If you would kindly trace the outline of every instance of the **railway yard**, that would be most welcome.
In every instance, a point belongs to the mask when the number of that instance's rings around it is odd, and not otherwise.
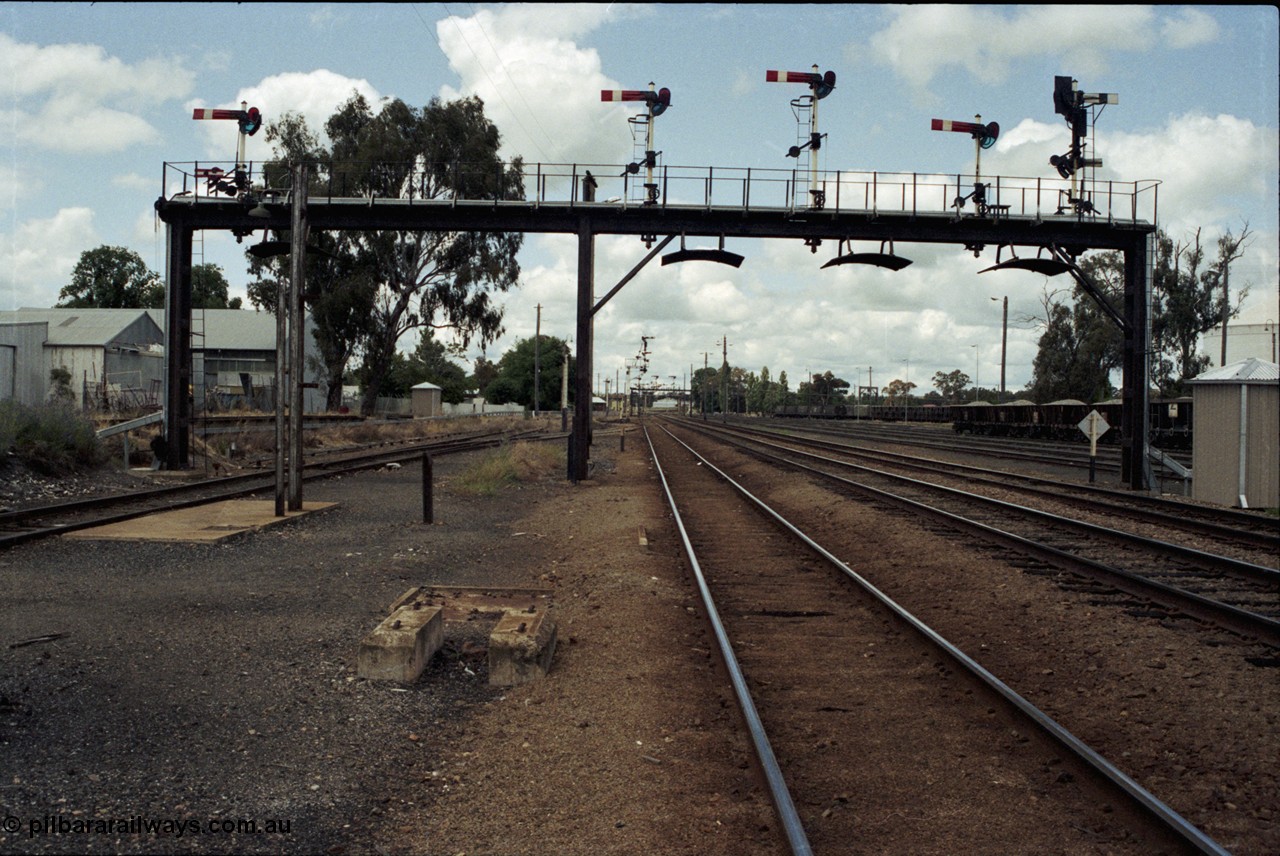
[[[434,447],[434,524],[423,523],[422,449],[382,450],[377,460],[333,466],[306,484],[306,501],[324,510],[210,543],[148,541],[150,505],[113,510],[104,492],[75,507],[25,512],[46,502],[12,495],[0,520],[4,670],[0,670],[1,852],[509,854],[1062,853],[1280,853],[1280,525],[1276,517],[1130,493],[1101,458],[1097,485],[1088,484],[1087,463],[1066,450],[952,436],[948,430],[759,419],[737,423],[653,417],[596,426],[590,479],[570,483],[561,463],[488,496],[464,491],[462,475],[488,451],[458,443]],[[444,607],[444,647],[409,684],[360,678],[356,649],[400,596],[417,586]],[[486,646],[501,608],[541,610],[557,624],[557,644],[547,676],[516,687],[490,687]],[[96,540],[87,513],[132,519],[137,539]],[[564,447],[563,434],[522,439]],[[250,479],[237,492],[265,490]]]

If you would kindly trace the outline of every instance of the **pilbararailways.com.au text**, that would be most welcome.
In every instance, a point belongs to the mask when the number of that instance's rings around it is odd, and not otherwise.
[[[220,818],[203,821],[191,819],[155,818],[136,816],[125,818],[90,818],[48,815],[24,821],[14,816],[6,816],[0,825],[5,833],[13,834],[25,831],[27,838],[68,835],[153,835],[177,838],[200,835],[245,835],[290,834],[291,821],[287,819],[273,819],[262,821],[240,818]]]

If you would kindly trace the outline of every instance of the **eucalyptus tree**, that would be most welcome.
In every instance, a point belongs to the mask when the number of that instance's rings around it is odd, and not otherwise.
[[[163,308],[166,288],[160,275],[150,269],[138,254],[123,247],[102,245],[94,249],[83,251],[72,272],[71,281],[60,290],[57,307],[76,308]]]
[[[333,365],[360,352],[365,383],[361,411],[370,414],[383,381],[394,364],[397,344],[404,335],[420,328],[451,329],[462,346],[475,339],[486,345],[502,333],[502,308],[491,297],[516,285],[520,271],[516,257],[523,238],[519,233],[386,231],[338,232],[329,251],[340,263],[329,280],[307,291],[313,302],[329,298],[329,292],[351,292],[340,298],[339,324],[314,311],[318,328],[323,326],[330,337]],[[396,99],[384,101],[376,112],[364,97],[354,93],[325,123],[328,146],[295,114],[268,128],[268,138],[277,144],[281,162],[312,162],[313,182],[338,195],[358,197],[440,199],[523,199],[523,167],[520,158],[506,164],[499,158],[500,134],[485,116],[483,102],[476,97],[447,101],[436,98],[420,109]]]

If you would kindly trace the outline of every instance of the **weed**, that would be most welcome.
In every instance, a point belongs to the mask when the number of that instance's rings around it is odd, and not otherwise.
[[[563,449],[543,443],[517,443],[492,450],[457,476],[453,486],[460,492],[475,495],[489,496],[508,486],[522,482],[535,480],[565,466],[565,454]]]

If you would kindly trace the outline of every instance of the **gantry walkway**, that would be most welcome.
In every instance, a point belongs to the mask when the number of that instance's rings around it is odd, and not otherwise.
[[[1124,335],[1123,425],[1125,479],[1135,488],[1146,488],[1147,306],[1158,209],[1158,181],[1125,182],[914,173],[779,170],[662,166],[645,179],[619,164],[523,164],[520,191],[509,192],[511,164],[477,170],[462,164],[320,164],[302,196],[292,193],[292,172],[281,164],[166,163],[156,211],[169,228],[167,276],[171,322],[167,329],[166,433],[174,466],[183,466],[191,406],[182,393],[190,376],[190,293],[192,234],[199,230],[227,230],[244,238],[259,230],[290,231],[302,199],[307,230],[485,231],[574,234],[579,237],[576,400],[591,400],[592,318],[605,302],[594,303],[594,236],[635,235],[649,247],[659,240],[712,237],[724,251],[727,238],[801,239],[817,254],[824,241],[837,241],[827,265],[858,261],[876,264],[893,255],[893,242],[957,244],[978,255],[994,249],[991,262],[1042,273],[1080,272],[1071,262],[1085,250],[1117,250],[1125,257],[1125,305],[1109,309]],[[585,479],[590,442],[590,413],[579,407],[571,472]],[[853,253],[854,242],[880,242],[866,253]],[[612,295],[656,253],[654,249],[608,296]],[[1019,261],[1015,247],[1027,248]]]

